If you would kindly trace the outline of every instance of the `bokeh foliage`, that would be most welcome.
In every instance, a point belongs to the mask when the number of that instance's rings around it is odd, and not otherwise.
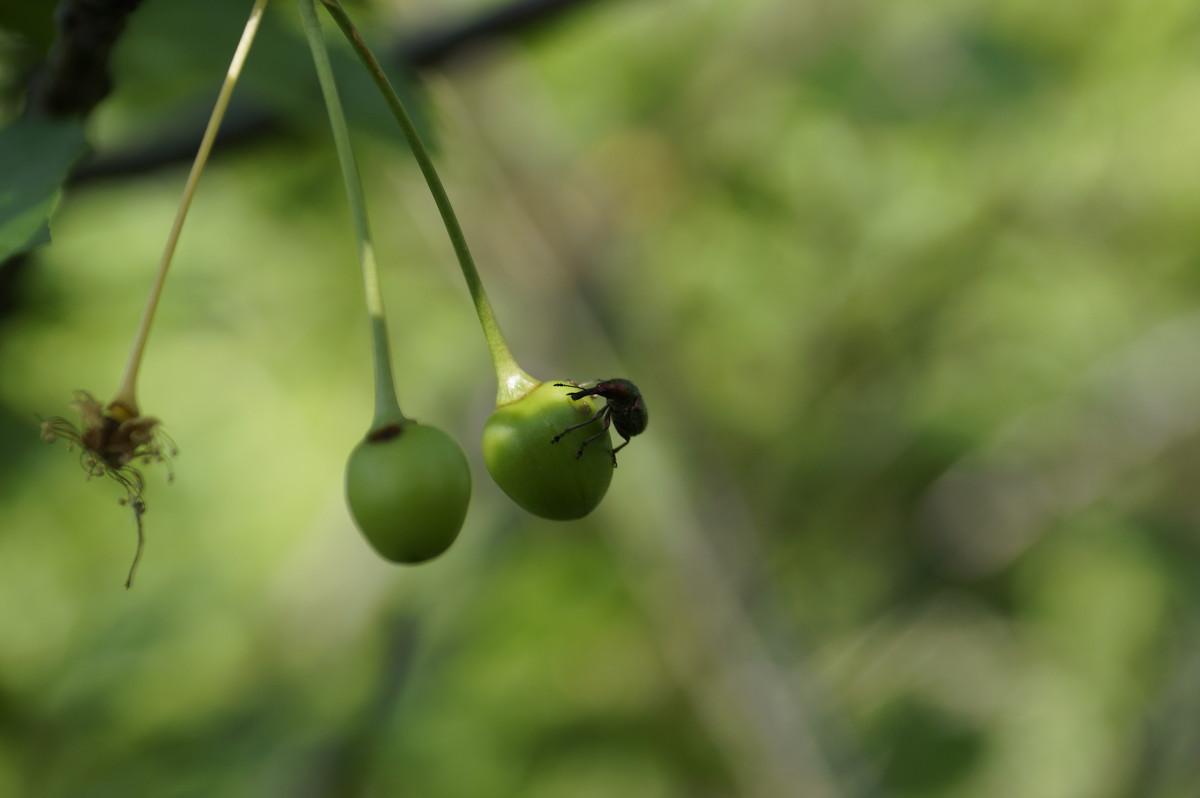
[[[272,7],[278,47],[251,56],[244,95],[284,108],[290,125],[262,145],[219,156],[201,184],[143,368],[142,409],[161,417],[181,448],[176,485],[148,474],[147,553],[133,591],[121,589],[134,534],[112,484],[85,484],[73,457],[38,442],[35,414],[63,414],[72,389],[113,390],[181,186],[176,168],[68,191],[0,340],[0,796],[813,796],[1174,798],[1194,794],[1200,733],[1200,537],[1200,365],[1200,8],[1193,3],[885,3],[667,0],[599,3],[535,37],[488,48],[424,78],[441,164],[512,346],[528,371],[547,379],[628,376],[644,390],[653,419],[624,453],[607,500],[591,519],[564,525],[528,518],[487,481],[476,443],[495,387],[464,289],[418,173],[361,94],[359,128],[405,412],[454,432],[471,455],[477,492],[457,546],[431,565],[401,570],[375,559],[352,527],[340,497],[343,460],[370,420],[370,361],[348,218],[310,66],[287,55],[294,8]],[[150,2],[120,44],[116,91],[92,121],[91,138],[102,151],[153,139],[211,100],[245,5]],[[372,30],[382,42],[438,17],[449,6],[376,3]],[[212,11],[185,41],[169,33],[202,6]]]

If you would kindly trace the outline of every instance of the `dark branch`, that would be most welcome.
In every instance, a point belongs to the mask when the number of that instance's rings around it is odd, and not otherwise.
[[[108,64],[112,49],[124,28],[129,17],[143,0],[61,0],[55,15],[59,34],[45,63],[32,79],[28,96],[27,109],[29,113],[48,116],[86,115],[111,91],[112,85]]]
[[[475,18],[415,35],[396,50],[395,60],[414,69],[436,67],[480,43],[519,33],[527,33],[553,20],[564,12],[576,9],[596,0],[517,0],[509,4],[483,12]]]
[[[580,8],[597,0],[515,0],[509,4],[441,28],[416,34],[395,48],[388,60],[393,65],[414,70],[430,70],[442,67],[481,44],[508,36],[527,33],[554,21],[567,12]],[[112,153],[86,161],[75,170],[70,181],[72,185],[95,180],[150,172],[168,165],[191,161],[202,134],[197,130],[190,134],[140,145],[136,151]],[[240,106],[234,103],[214,143],[214,151],[219,152],[250,144],[279,133],[284,127],[283,120],[276,115],[257,107]]]
[[[31,80],[27,104],[28,112],[52,115],[88,114],[112,89],[107,62],[129,16],[143,0],[62,0],[56,14],[60,35],[48,59]],[[596,0],[517,0],[454,24],[415,35],[394,49],[390,62],[416,70],[430,70],[444,65],[481,43],[536,30]],[[188,162],[195,154],[201,135],[198,129],[195,134],[159,140],[128,153],[115,153],[83,163],[71,176],[72,185],[90,180],[146,173],[169,165]],[[284,129],[281,119],[252,107],[230,112],[216,140],[215,149],[220,150],[259,141]],[[0,322],[20,306],[20,284],[29,262],[28,256],[17,256],[0,265]]]

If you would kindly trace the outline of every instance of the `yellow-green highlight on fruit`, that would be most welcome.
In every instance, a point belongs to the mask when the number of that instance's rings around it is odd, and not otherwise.
[[[354,521],[365,538],[380,556],[395,563],[416,564],[434,558],[446,551],[458,536],[467,512],[471,487],[470,468],[461,447],[447,434],[436,428],[405,421],[373,432],[355,446],[348,460],[346,472],[346,498]]]
[[[552,382],[543,382],[522,397],[499,406],[486,423],[483,434],[482,446],[485,462],[494,481],[517,504],[534,515],[553,520],[581,519],[595,509],[606,493],[613,476],[612,444],[607,433],[587,447],[577,459],[578,442],[601,432],[602,424],[598,421],[576,430],[558,443],[551,443],[552,439],[566,429],[595,415],[600,407],[591,397],[575,402],[567,396],[571,388],[556,387]]]

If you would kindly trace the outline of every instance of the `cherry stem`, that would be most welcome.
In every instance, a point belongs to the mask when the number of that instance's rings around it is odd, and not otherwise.
[[[517,364],[500,330],[455,212],[430,156],[419,135],[411,118],[388,78],[338,0],[320,0],[368,70],[392,112],[428,185],[458,260],[484,334],[498,379],[497,406],[519,399],[540,383]]]
[[[252,8],[222,85],[186,182],[182,198],[167,239],[147,303],[142,315],[122,381],[109,409],[132,417],[140,415],[136,399],[136,385],[145,347],[183,224],[234,88],[239,78],[268,0],[256,0]]]
[[[328,113],[336,149],[350,207],[370,320],[375,380],[375,411],[371,431],[406,421],[398,402],[391,361],[385,312],[380,281],[370,233],[365,196],[322,32],[316,13],[314,0],[299,0],[301,15]]]

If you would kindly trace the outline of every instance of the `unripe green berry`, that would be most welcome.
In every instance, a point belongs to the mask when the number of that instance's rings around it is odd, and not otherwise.
[[[495,482],[513,501],[532,514],[554,520],[578,519],[591,512],[605,495],[613,475],[612,445],[606,430],[596,441],[580,450],[581,442],[603,431],[602,423],[597,421],[577,429],[556,443],[551,441],[567,429],[595,415],[600,408],[591,396],[575,402],[566,395],[570,390],[545,381],[520,398],[498,408],[485,424],[482,446],[485,463]]]
[[[449,548],[459,534],[468,508],[471,483],[469,466],[461,447],[447,434],[436,428],[406,421],[372,432],[352,450],[346,468],[346,498],[355,523],[372,547],[385,559],[399,563],[415,564],[434,558]]]

